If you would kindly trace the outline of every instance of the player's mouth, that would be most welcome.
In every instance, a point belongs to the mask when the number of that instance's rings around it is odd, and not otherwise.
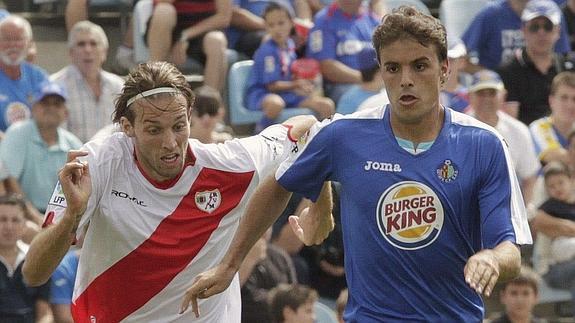
[[[171,154],[165,155],[160,158],[162,162],[168,165],[169,166],[174,166],[178,163],[180,155],[176,153]]]
[[[399,99],[399,103],[402,105],[412,105],[418,101],[419,100],[416,96],[409,94],[402,94]]]

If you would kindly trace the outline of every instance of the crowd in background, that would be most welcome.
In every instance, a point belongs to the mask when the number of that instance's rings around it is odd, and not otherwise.
[[[575,0],[492,0],[470,20],[464,33],[448,30],[449,77],[443,82],[442,105],[473,116],[498,130],[507,142],[528,210],[535,242],[534,250],[524,249],[524,269],[519,279],[502,287],[501,302],[507,310],[497,322],[517,322],[530,316],[537,301],[538,283],[542,280],[552,287],[569,290],[575,311],[575,191],[571,185],[575,161],[575,26]],[[228,68],[238,60],[253,60],[243,104],[249,110],[264,112],[254,128],[255,133],[279,121],[283,109],[307,107],[321,120],[335,113],[347,114],[389,103],[370,37],[384,14],[391,10],[384,0],[315,0],[209,1],[154,1],[143,37],[151,60],[166,60],[186,71],[200,65],[204,84],[197,89],[190,136],[204,143],[215,143],[234,138],[226,105]],[[111,119],[116,97],[122,90],[124,77],[102,69],[110,51],[108,37],[101,26],[89,21],[88,0],[70,2],[65,10],[70,63],[50,76],[34,62],[37,54],[30,22],[18,15],[0,11],[0,194],[0,244],[0,321],[21,318],[26,322],[71,322],[70,306],[81,242],[75,244],[46,287],[27,288],[19,271],[26,252],[26,245],[50,218],[50,214],[43,215],[58,180],[57,174],[69,150],[118,130]],[[333,182],[335,227],[328,239],[320,246],[304,247],[287,223],[287,217],[304,209],[311,202],[294,194],[283,215],[249,253],[240,271],[243,322],[313,322],[313,303],[320,301],[341,313],[346,296],[343,245],[338,206],[338,184]],[[131,21],[115,57],[124,68],[135,67],[134,27]],[[517,305],[515,287],[529,296]]]

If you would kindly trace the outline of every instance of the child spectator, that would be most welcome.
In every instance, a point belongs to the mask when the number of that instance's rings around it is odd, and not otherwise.
[[[505,308],[505,312],[498,318],[492,321],[492,323],[529,322],[532,323],[542,323],[547,321],[534,317],[533,310],[538,301],[538,287],[540,279],[538,275],[534,271],[525,266],[521,268],[519,276],[512,280],[504,284],[500,293],[500,300]]]
[[[275,122],[283,109],[300,106],[310,108],[318,114],[320,119],[330,116],[334,111],[334,104],[332,100],[321,96],[312,95],[315,85],[308,79],[293,79],[290,69],[293,62],[296,58],[294,41],[290,38],[293,23],[290,13],[286,8],[276,3],[271,3],[266,8],[263,15],[270,38],[259,47],[254,56],[254,65],[252,69],[246,97],[247,107],[253,110],[260,110],[264,111],[264,117],[257,127],[263,129]]]
[[[194,107],[191,114],[190,137],[198,140],[203,143],[221,143],[234,137],[230,134],[231,130],[225,129],[222,123],[224,112],[224,107],[220,93],[216,90],[208,86],[203,86],[196,90],[196,97]]]
[[[276,323],[313,323],[315,319],[314,305],[318,298],[317,291],[303,285],[294,285],[280,284],[270,292],[270,308],[273,320]]]
[[[348,293],[348,289],[346,288],[341,291],[336,301],[336,311],[338,322],[339,323],[345,323],[343,316],[346,304],[347,304],[348,298],[349,297]]]

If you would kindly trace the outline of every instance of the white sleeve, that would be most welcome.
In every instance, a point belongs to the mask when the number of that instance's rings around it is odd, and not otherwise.
[[[519,134],[518,135],[522,143],[522,158],[517,159],[516,170],[517,174],[520,180],[531,177],[536,176],[539,170],[539,166],[540,164],[535,151],[535,147],[532,139],[528,129],[526,129]]]

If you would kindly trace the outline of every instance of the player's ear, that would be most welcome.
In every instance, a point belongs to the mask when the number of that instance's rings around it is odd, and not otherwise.
[[[135,135],[134,128],[131,122],[125,117],[121,117],[120,120],[120,125],[121,129],[126,135],[130,137],[134,137]]]

